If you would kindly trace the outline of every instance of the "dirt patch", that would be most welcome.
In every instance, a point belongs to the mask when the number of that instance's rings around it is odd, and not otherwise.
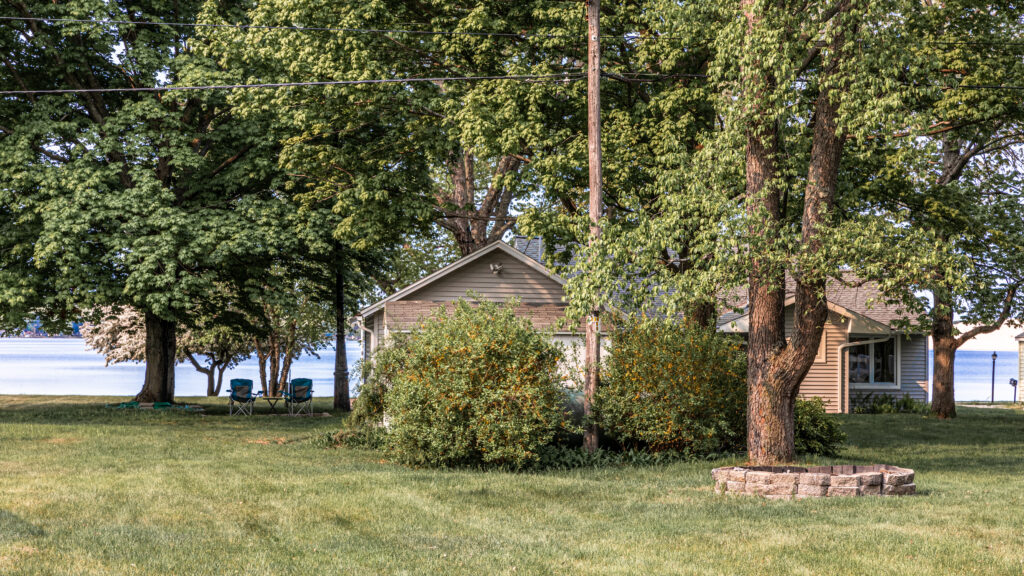
[[[42,441],[48,444],[59,445],[73,444],[81,442],[83,440],[80,438],[66,437],[51,437],[53,438],[48,438]]]
[[[263,438],[251,440],[247,440],[247,444],[252,444],[269,445],[273,444],[282,445],[289,441],[283,437],[277,438]]]

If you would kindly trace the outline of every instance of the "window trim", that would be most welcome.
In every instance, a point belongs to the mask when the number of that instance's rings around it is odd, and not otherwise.
[[[845,365],[847,385],[850,390],[901,390],[901,339],[895,334],[886,339],[866,337],[865,341],[869,347],[871,359],[870,364],[870,382],[866,383],[853,382],[850,371],[850,348],[860,344],[858,341],[850,339],[848,343],[852,345],[846,351]],[[888,340],[894,340],[895,365],[894,382],[874,382],[875,352],[875,344],[884,342]]]

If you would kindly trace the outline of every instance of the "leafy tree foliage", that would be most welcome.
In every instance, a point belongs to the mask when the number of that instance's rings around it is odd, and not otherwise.
[[[207,376],[207,396],[218,396],[222,387],[224,372],[246,359],[253,353],[253,339],[236,329],[216,325],[204,326],[201,322],[191,329],[179,325],[176,340],[177,348],[176,361],[180,363],[186,360],[199,372]],[[87,346],[104,355],[107,365],[125,362],[144,362],[146,358],[146,331],[144,315],[130,307],[104,307],[90,314],[97,320],[83,324],[81,330]]]
[[[0,121],[4,127],[0,150],[0,166],[18,176],[5,182],[5,217],[12,211],[22,224],[6,241],[15,244],[12,270],[18,273],[31,266],[37,272],[5,302],[5,308],[19,314],[27,303],[77,310],[109,305],[131,305],[145,315],[147,372],[139,400],[172,400],[176,326],[191,324],[191,311],[198,309],[214,315],[221,306],[215,284],[257,275],[275,250],[283,250],[278,233],[288,208],[273,192],[275,142],[259,116],[236,116],[222,91],[155,94],[94,92],[29,96],[4,100]],[[34,89],[128,88],[189,81],[193,74],[209,75],[215,66],[194,51],[195,41],[189,28],[143,25],[4,21],[3,40],[15,56],[1,70],[3,84]],[[197,3],[156,1],[139,4],[85,1],[68,4],[34,2],[3,5],[6,16],[194,22]]]
[[[917,288],[931,292],[934,302],[920,322],[930,328],[935,351],[932,411],[940,417],[955,417],[954,366],[956,349],[977,335],[998,329],[1006,321],[1014,322],[1024,308],[1024,185],[1020,149],[1024,142],[1024,104],[1016,91],[975,87],[1019,84],[1024,72],[1020,46],[1024,32],[1019,6],[1013,2],[982,3],[965,0],[940,4],[922,14],[919,50],[930,58],[932,81],[961,88],[921,92],[909,116],[920,129],[906,132],[878,146],[865,166],[872,174],[863,180],[861,202],[853,209],[884,209],[907,226],[932,234],[963,259],[965,265],[953,273],[938,267],[927,270]],[[976,326],[959,335],[954,329],[954,319]]]

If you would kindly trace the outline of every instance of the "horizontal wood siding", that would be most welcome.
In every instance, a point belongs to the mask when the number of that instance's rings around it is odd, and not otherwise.
[[[908,338],[902,336],[900,343],[901,349],[900,366],[901,378],[899,398],[906,394],[917,400],[923,402],[927,400],[928,380],[928,341],[926,336],[918,335],[913,335]]]
[[[800,385],[799,394],[801,398],[819,397],[824,401],[828,412],[840,412],[842,408],[838,383],[838,375],[839,359],[838,346],[847,341],[845,318],[831,311],[822,336],[824,343],[824,359],[815,361]],[[785,312],[785,327],[787,339],[793,333],[794,307],[790,305]]]
[[[422,321],[428,318],[438,309],[443,308],[451,315],[456,304],[452,302],[440,302],[405,300],[388,303],[385,308],[386,323],[390,331],[401,330],[412,330]],[[563,321],[566,308],[564,304],[531,304],[523,303],[515,309],[515,316],[528,319],[537,330],[570,331]],[[576,330],[584,329],[582,323]]]
[[[524,263],[500,251],[496,251],[455,271],[406,296],[403,300],[439,302],[449,302],[465,297],[468,291],[476,292],[486,299],[500,301],[513,297],[519,297],[523,303],[536,304],[562,304],[564,292],[560,284]],[[499,264],[503,267],[499,274],[491,273],[490,264]]]

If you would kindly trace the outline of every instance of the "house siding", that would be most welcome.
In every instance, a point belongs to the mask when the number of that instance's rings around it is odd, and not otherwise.
[[[1018,385],[1016,389],[1016,398],[1015,400],[1019,402],[1024,401],[1024,341],[1020,341],[1018,344],[1018,362],[1019,366],[1018,375]]]
[[[468,291],[472,291],[489,300],[501,301],[516,296],[525,304],[563,304],[563,288],[559,283],[535,269],[507,254],[500,251],[495,251],[407,295],[401,300],[436,302],[450,302],[465,297]],[[491,273],[490,264],[499,264],[503,267],[499,274]]]
[[[824,352],[814,363],[801,383],[799,389],[799,396],[803,398],[820,397],[825,404],[828,412],[835,413],[843,411],[844,406],[839,385],[839,353],[838,346],[847,342],[846,325],[846,319],[831,311],[823,332]],[[785,310],[785,329],[787,338],[791,337],[794,327],[794,309],[792,305]]]
[[[920,335],[913,335],[901,338],[901,373],[900,396],[906,394],[919,401],[923,402],[927,401],[928,379],[928,341],[926,336]]]

